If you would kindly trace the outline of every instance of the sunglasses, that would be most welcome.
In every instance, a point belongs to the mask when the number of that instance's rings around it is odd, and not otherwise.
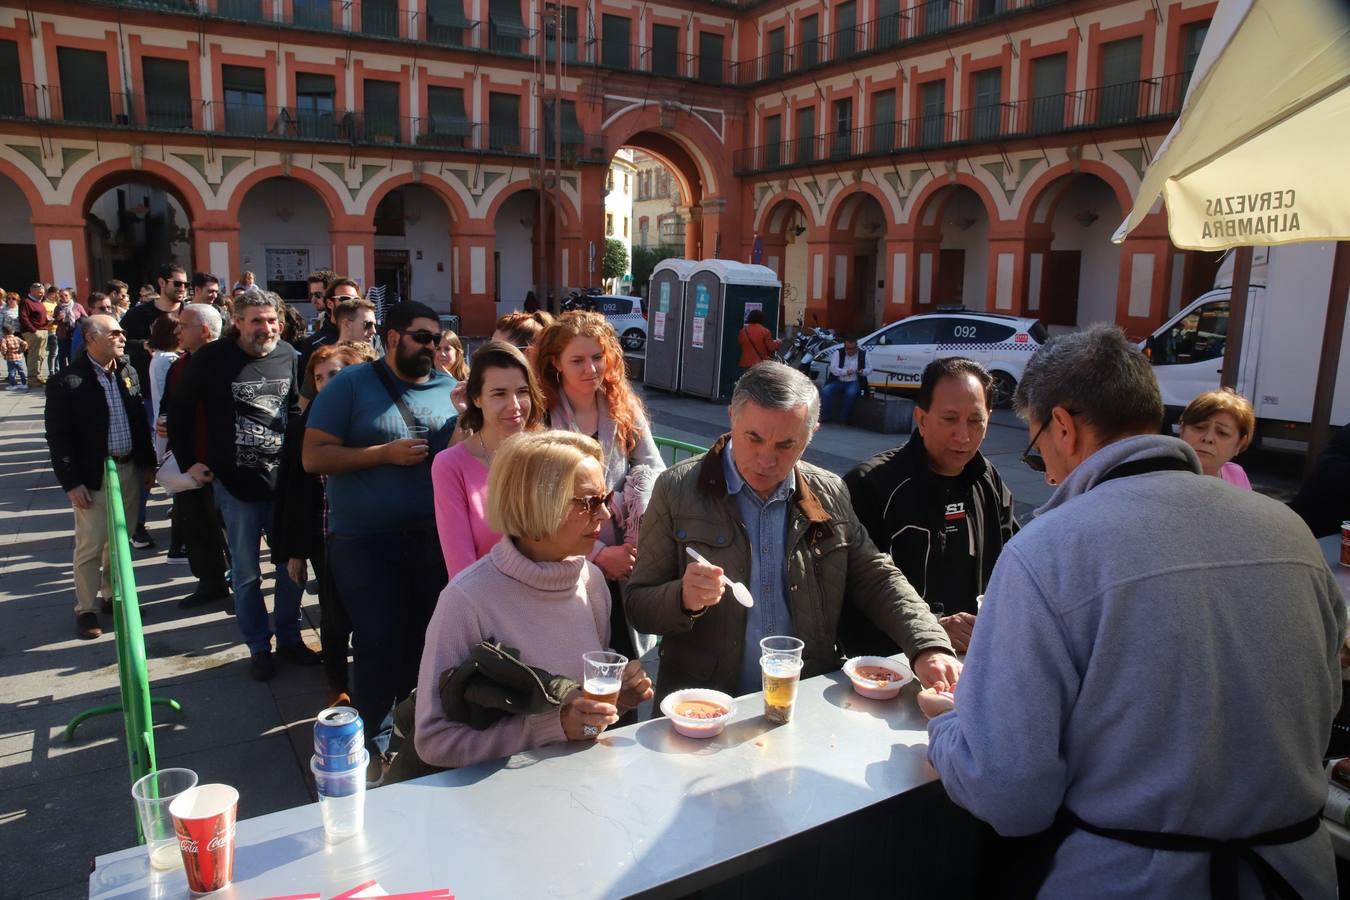
[[[1046,473],[1046,461],[1035,448],[1038,441],[1050,423],[1054,419],[1048,418],[1037,431],[1030,441],[1021,457],[1021,461],[1035,472],[1042,474]],[[1078,415],[1078,411],[1064,410],[1072,417]]]
[[[309,299],[323,299],[325,295],[323,291],[314,291],[309,294]]]
[[[573,502],[580,504],[588,516],[592,518],[596,518],[601,508],[607,507],[615,491],[611,491],[602,496],[594,495],[572,498]]]
[[[361,327],[363,331],[375,331],[377,326],[375,322],[364,322]]]
[[[440,332],[435,332],[424,330],[404,332],[404,336],[423,346],[437,344],[441,341],[442,335]]]
[[[189,282],[185,280],[172,280],[167,283],[177,287],[181,287],[185,288],[189,286]]]

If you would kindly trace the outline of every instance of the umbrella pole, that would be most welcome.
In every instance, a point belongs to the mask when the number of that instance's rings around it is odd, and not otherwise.
[[[1335,392],[1346,318],[1347,296],[1350,292],[1350,241],[1339,241],[1337,246],[1333,268],[1312,415],[1312,427],[1308,453],[1305,463],[1305,477],[1310,476],[1321,453],[1328,443],[1330,430],[1330,420]]]
[[[1221,386],[1237,389],[1240,363],[1246,323],[1253,252],[1252,246],[1238,246],[1235,251],[1233,276],[1230,297],[1230,310],[1228,322],[1228,330],[1221,372]]]

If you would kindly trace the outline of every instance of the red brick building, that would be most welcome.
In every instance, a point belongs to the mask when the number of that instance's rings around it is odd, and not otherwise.
[[[762,0],[749,2],[597,0],[544,5],[535,0],[50,0],[40,5],[0,6],[0,203],[0,285],[19,290],[35,276],[86,291],[118,273],[137,281],[165,256],[233,282],[245,268],[292,296],[305,270],[327,266],[463,315],[466,333],[484,334],[496,313],[524,299],[500,295],[501,271],[529,267],[531,284],[570,287],[599,284],[589,248],[603,246],[605,173],[618,147],[634,146],[665,161],[679,182],[687,256],[749,259],[756,245],[787,284],[788,311],[859,331],[941,303],[1032,314],[1066,327],[1107,319],[1143,333],[1209,282],[1215,260],[1172,248],[1160,210],[1121,247],[1108,243],[1150,159],[1175,118],[1214,3],[1068,0]],[[544,205],[539,197],[538,144],[554,145],[552,72],[562,55],[561,180]]]

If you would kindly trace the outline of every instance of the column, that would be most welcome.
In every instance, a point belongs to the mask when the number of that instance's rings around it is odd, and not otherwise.
[[[704,256],[708,258],[718,257],[726,259],[738,259],[743,260],[748,258],[739,254],[740,246],[743,237],[740,232],[736,201],[725,197],[706,197],[700,203],[702,223],[702,244]]]
[[[807,242],[807,259],[808,284],[806,314],[806,324],[824,326],[847,331],[855,325],[858,319],[859,299],[850,297],[853,281],[854,242],[850,239],[843,241],[817,240]]]
[[[493,256],[495,248],[495,230],[480,228],[473,230],[460,230],[451,237],[452,291],[452,312],[460,316],[462,334],[477,337],[490,337],[497,317],[493,286],[495,282],[493,267]],[[482,222],[473,222],[469,225],[482,226]]]
[[[676,210],[684,225],[684,235],[685,245],[684,258],[691,260],[701,260],[705,254],[711,254],[712,250],[711,246],[704,246],[702,238],[702,210],[697,205]]]
[[[884,322],[889,323],[913,314],[916,300],[915,282],[914,241],[911,237],[888,234],[882,245],[879,269],[886,274],[885,303],[882,317]]]
[[[79,298],[87,297],[93,287],[90,283],[88,251],[83,220],[69,211],[49,208],[35,212],[32,223],[37,254],[40,280],[46,283],[74,287]]]
[[[192,264],[194,269],[210,273],[219,278],[223,292],[228,292],[241,273],[239,240],[240,230],[237,222],[211,220],[192,223],[193,259]]]
[[[1050,245],[1050,235],[1027,236],[989,235],[988,244],[987,286],[986,307],[990,312],[1011,315],[1025,315],[1032,311],[1033,288],[1037,308],[1039,303],[1040,276]]]
[[[1168,237],[1150,237],[1130,237],[1121,246],[1116,321],[1132,339],[1140,339],[1152,333],[1165,320],[1174,249]]]
[[[359,283],[363,292],[374,286],[374,224],[355,217],[344,217],[339,220],[335,220],[330,228],[330,236],[333,252],[332,264],[333,270]]]

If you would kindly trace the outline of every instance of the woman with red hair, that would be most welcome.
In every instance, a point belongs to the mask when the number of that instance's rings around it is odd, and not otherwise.
[[[534,364],[552,428],[572,431],[595,438],[603,448],[606,490],[614,493],[610,504],[617,517],[608,519],[590,557],[604,573],[617,599],[618,583],[629,576],[636,560],[635,540],[625,543],[625,521],[635,523],[641,511],[623,513],[634,505],[624,502],[623,492],[630,472],[637,467],[648,467],[643,479],[666,468],[653,439],[642,404],[627,381],[621,346],[613,328],[601,314],[576,311],[563,314],[540,335],[534,346]],[[646,642],[628,628],[621,601],[612,605],[614,649],[632,659],[640,658]],[[633,646],[621,646],[627,637]]]

